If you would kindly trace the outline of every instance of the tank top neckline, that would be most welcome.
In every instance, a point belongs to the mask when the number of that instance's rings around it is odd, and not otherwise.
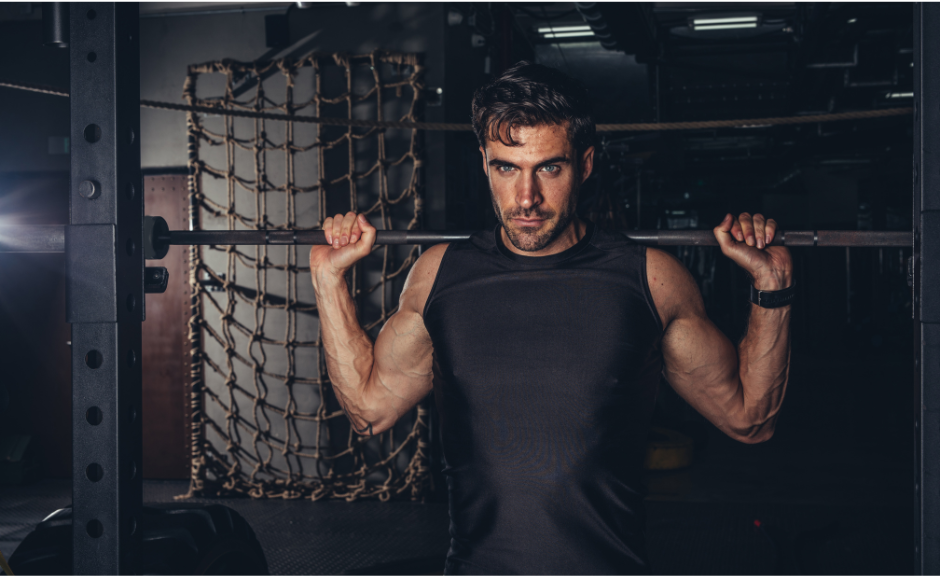
[[[577,243],[565,250],[555,254],[544,256],[526,256],[518,254],[508,249],[503,242],[500,231],[501,229],[501,224],[497,224],[494,230],[495,243],[498,250],[502,255],[519,264],[531,266],[537,266],[554,265],[574,256],[583,250],[594,238],[596,227],[591,221],[585,221],[586,226],[584,235]]]

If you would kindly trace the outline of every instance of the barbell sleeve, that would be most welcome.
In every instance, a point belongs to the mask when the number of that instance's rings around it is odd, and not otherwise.
[[[60,253],[65,251],[65,225],[13,225],[11,226],[0,226],[0,252],[7,253]]]

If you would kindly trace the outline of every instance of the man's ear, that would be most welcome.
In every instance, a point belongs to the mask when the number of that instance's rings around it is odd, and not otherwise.
[[[582,183],[590,176],[593,170],[593,161],[595,149],[592,145],[583,152],[580,160],[581,174],[581,179]]]
[[[479,149],[481,153],[483,160],[484,173],[488,176],[488,163],[485,148],[481,146],[480,145]]]

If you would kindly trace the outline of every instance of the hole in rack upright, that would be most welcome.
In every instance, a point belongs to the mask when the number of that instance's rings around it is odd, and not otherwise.
[[[87,366],[93,369],[99,368],[103,362],[103,358],[102,354],[98,351],[93,349],[86,353],[84,359]]]

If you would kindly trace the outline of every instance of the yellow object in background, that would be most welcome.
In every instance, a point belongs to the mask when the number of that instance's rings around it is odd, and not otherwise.
[[[650,431],[644,469],[649,470],[673,470],[685,468],[691,465],[694,446],[692,438],[673,430],[658,427],[654,427]]]
[[[0,567],[6,575],[10,576],[14,576],[14,575],[2,553],[0,550]]]

